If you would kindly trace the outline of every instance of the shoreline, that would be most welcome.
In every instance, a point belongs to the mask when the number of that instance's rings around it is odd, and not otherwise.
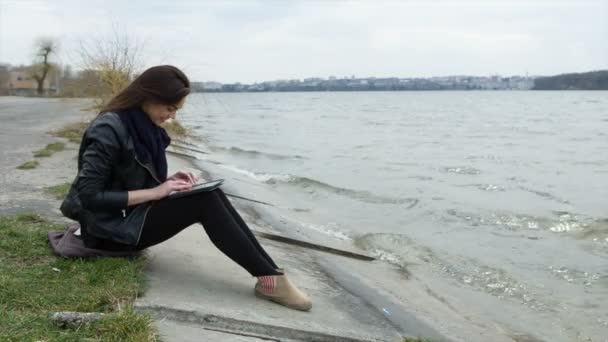
[[[315,265],[318,253],[266,240],[262,242],[277,261],[286,266],[293,281],[312,295],[315,307],[311,313],[294,312],[278,305],[257,299],[252,295],[253,284],[251,278],[241,269],[212,246],[202,231],[191,227],[171,240],[150,249],[147,264],[148,289],[136,303],[136,309],[144,312],[159,313],[154,308],[161,307],[192,311],[193,306],[198,308],[188,315],[207,313],[230,319],[239,318],[243,321],[232,328],[252,329],[261,324],[271,327],[289,327],[284,332],[286,337],[296,334],[328,334],[332,336],[348,336],[363,341],[379,338],[389,341],[400,341],[397,337],[404,334],[379,313],[369,307],[367,302],[347,292],[331,279],[321,267]],[[92,114],[80,111],[79,102],[42,99],[10,99],[8,104],[0,99],[0,113],[17,108],[26,122],[40,122],[38,126],[26,127],[19,123],[14,124],[12,135],[5,135],[6,143],[2,152],[8,162],[4,164],[3,188],[8,189],[0,197],[0,214],[5,215],[34,211],[57,223],[65,223],[69,221],[60,214],[58,208],[61,201],[45,195],[45,189],[58,184],[71,182],[75,175],[77,144],[66,142],[66,149],[41,160],[40,167],[30,170],[18,170],[14,167],[31,158],[31,153],[49,143],[66,140],[50,136],[49,131]],[[157,316],[161,333],[179,341],[184,337],[182,329],[172,330],[176,325],[184,325],[184,321],[168,322]],[[170,168],[194,168],[203,172],[192,160],[168,156]],[[197,325],[188,327],[198,334],[210,333]],[[221,281],[218,276],[225,272],[220,270],[232,270],[225,275],[229,277]],[[40,111],[59,120],[38,117]],[[267,312],[269,316],[252,316],[248,313]],[[214,267],[219,267],[219,273],[205,273]],[[302,315],[300,319],[293,319],[294,315]],[[243,304],[250,308],[243,312]],[[23,145],[23,139],[30,140]],[[173,273],[181,268],[183,272]],[[200,265],[193,260],[201,260]]]
[[[201,165],[210,168],[251,197],[282,205],[280,209],[265,207],[260,220],[291,233],[313,236],[312,240],[350,243],[354,239],[360,247],[410,269],[410,281],[392,286],[392,274],[379,274],[378,288],[395,295],[408,311],[421,311],[439,326],[461,321],[464,326],[446,329],[476,335],[466,325],[478,325],[490,335],[527,336],[541,340],[564,341],[586,340],[603,341],[608,327],[602,306],[589,305],[605,299],[605,216],[600,204],[604,194],[602,174],[607,164],[602,149],[606,102],[599,94],[588,92],[553,94],[504,93],[500,94],[433,93],[392,96],[385,94],[348,95],[294,94],[193,95],[180,117],[206,139]],[[373,195],[419,200],[418,205],[407,211],[402,204],[369,203]],[[582,120],[580,124],[569,127],[573,116]],[[425,296],[410,295],[420,289],[427,289]],[[545,153],[535,155],[536,146]]]
[[[414,317],[410,316],[407,330],[403,328],[402,322],[393,321],[374,306],[374,301],[361,296],[367,291],[363,283],[358,284],[364,291],[356,291],[344,287],[342,282],[351,280],[346,280],[333,272],[340,260],[345,258],[303,248],[265,239],[259,239],[261,244],[278,263],[286,268],[290,276],[299,287],[308,292],[315,288],[334,288],[335,294],[343,292],[342,296],[348,293],[357,304],[373,308],[373,314],[367,317],[372,323],[370,327],[369,321],[363,325],[369,328],[375,325],[374,329],[378,335],[361,333],[351,336],[374,339],[382,336],[386,337],[398,332],[400,336],[411,338],[422,336],[429,338],[433,341],[452,341],[443,335],[435,331]],[[144,294],[138,301],[139,310],[159,315],[167,310],[178,310],[180,318],[176,318],[172,325],[160,325],[161,333],[170,331],[185,322],[199,319],[210,312],[225,312],[221,307],[198,309],[184,313],[183,298],[176,303],[169,301],[158,293],[153,292]],[[174,253],[173,259],[183,259],[185,255],[177,252],[176,246],[184,247],[187,240],[189,244],[187,255],[206,255],[209,251],[199,250],[197,246],[204,246],[207,239],[205,234],[192,227],[165,243],[149,248],[151,260]],[[209,177],[213,174],[198,165],[195,158],[168,153],[167,157],[170,173],[180,170],[195,170]],[[243,205],[237,201],[232,201],[234,206],[253,230],[268,231],[268,227],[261,227],[253,218],[261,214],[252,209],[250,204]],[[328,312],[338,311],[347,314],[353,310],[352,303],[345,303],[331,309],[327,308]],[[294,322],[285,317],[273,322],[270,326],[293,326]],[[278,313],[298,315],[307,313],[295,312],[272,304],[271,308]],[[152,272],[151,281],[154,288],[156,282],[161,283],[162,271],[158,270]],[[238,274],[234,277],[241,277],[247,273],[228,260],[220,263],[229,262],[223,267],[236,268]],[[319,298],[313,293],[313,311],[325,317],[328,313],[318,312]],[[320,328],[319,323],[310,324],[304,323],[298,330],[302,329],[306,330],[312,328],[311,332]],[[341,327],[342,323],[337,323],[334,327],[327,326],[331,331],[335,329],[339,331],[347,327]],[[350,327],[341,333],[347,336],[352,334],[345,332],[354,328]],[[199,306],[190,302],[186,307]],[[201,266],[206,268],[206,261],[202,261]],[[248,325],[253,323],[247,320],[243,325]],[[402,317],[396,310],[394,314],[398,317]],[[169,290],[160,291],[164,296]],[[225,316],[234,317],[235,312]],[[225,260],[225,256],[221,255],[220,259]],[[398,341],[390,338],[386,341]],[[188,269],[193,266],[184,266]],[[302,264],[302,259],[307,261]],[[359,326],[364,322],[359,321]],[[294,258],[294,254],[300,256]],[[235,190],[233,186],[231,193]]]
[[[279,307],[275,308],[251,298],[252,284],[244,271],[216,251],[199,227],[191,227],[171,240],[152,248],[148,271],[151,289],[139,301],[140,310],[157,315],[162,332],[177,338],[187,319],[211,315],[271,326],[288,326],[296,330],[312,330],[339,327],[347,322],[364,330],[345,329],[333,331],[348,333],[359,332],[358,336],[371,338],[391,331],[401,335],[431,337],[433,341],[509,341],[525,339],[533,341],[535,337],[527,332],[508,329],[506,325],[484,318],[482,312],[499,306],[510,313],[511,308],[492,298],[486,303],[466,303],[459,299],[451,284],[424,283],[433,275],[422,267],[415,266],[411,274],[405,274],[391,264],[382,261],[364,262],[295,247],[264,239],[260,241],[279,262],[293,272],[294,282],[313,295],[313,315],[296,316],[309,321],[301,326],[282,316],[293,313]],[[13,137],[35,138],[22,144],[4,146],[10,163],[3,163],[6,171],[3,180],[8,191],[0,196],[0,213],[18,212],[22,208],[34,208],[60,222],[66,221],[57,210],[59,201],[46,198],[43,194],[45,187],[63,182],[70,182],[74,176],[76,145],[67,142],[67,149],[42,160],[39,169],[20,171],[10,167],[27,160],[23,157],[51,142],[64,141],[46,134],[51,126],[59,126],[58,122],[35,119],[45,125],[15,128],[15,132],[3,138],[9,143]],[[252,229],[285,235],[306,240],[312,233],[294,230],[292,223],[276,216],[276,212],[265,206],[230,199]],[[230,172],[205,161],[167,153],[170,171],[184,168],[197,170],[207,179],[220,174],[230,177]],[[66,101],[72,108],[70,114],[56,113],[68,124],[87,114],[75,108],[78,101]],[[63,102],[59,100],[36,99],[34,104],[20,109],[24,115],[35,113],[37,106],[43,108],[45,103]],[[226,184],[231,193],[241,194],[251,193],[249,185],[231,181]],[[182,320],[162,321],[162,312],[173,308],[183,314]],[[268,310],[269,315],[253,316],[244,314],[262,309]],[[281,194],[277,192],[270,202],[281,205]],[[28,99],[11,99],[17,102],[28,103]],[[199,333],[200,327],[187,325]],[[242,323],[254,330],[253,325]]]
[[[444,335],[432,328],[428,323],[421,320],[394,303],[390,297],[383,296],[377,289],[369,285],[367,280],[358,275],[352,274],[348,268],[339,264],[349,258],[350,267],[373,267],[372,263],[376,265],[385,263],[385,265],[379,265],[383,272],[395,272],[399,275],[408,270],[394,269],[394,265],[390,265],[384,261],[378,260],[372,262],[357,260],[351,258],[331,256],[327,254],[309,249],[304,249],[310,254],[315,254],[319,255],[315,260],[317,267],[321,270],[333,281],[350,293],[359,298],[382,314],[393,326],[404,333],[408,333],[412,336],[420,336],[429,337],[434,341],[452,341]],[[291,238],[302,238],[306,239],[306,235],[296,234],[291,233],[287,230],[274,227],[270,230],[252,222],[254,217],[261,217],[265,216],[255,204],[248,204],[250,210],[243,210],[247,208],[232,200],[234,206],[240,213],[246,211],[244,218],[248,225],[255,227],[254,231],[272,231],[276,233],[285,234]],[[196,157],[184,154],[176,155],[168,154],[169,169],[174,172],[180,169],[194,169],[208,176],[212,174],[198,165]],[[348,251],[359,252],[354,245],[348,246],[342,245],[334,246],[334,241],[326,241],[325,245],[334,248],[344,248]],[[258,238],[263,246],[269,243],[277,246],[282,246],[272,241]],[[283,244],[282,248],[290,249],[290,244]],[[231,188],[232,193],[237,189]],[[251,210],[255,211],[253,215]]]

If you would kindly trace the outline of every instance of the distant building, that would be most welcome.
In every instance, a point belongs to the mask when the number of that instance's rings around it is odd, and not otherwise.
[[[208,90],[213,91],[221,90],[222,86],[222,84],[218,82],[203,82],[202,85],[204,90]]]
[[[481,76],[453,75],[425,78],[370,77],[362,78],[354,78],[350,77],[338,78],[331,76],[327,79],[316,77],[289,80],[285,79],[271,81],[257,82],[253,84],[222,84],[215,82],[192,82],[194,90],[199,86],[202,91],[243,92],[306,91],[387,91],[420,90],[530,90],[534,85],[534,77],[520,76],[503,77],[498,75]]]
[[[509,89],[518,90],[531,90],[534,85],[534,81],[532,78],[519,76],[513,76],[508,79],[508,85]]]
[[[221,83],[217,82],[191,82],[190,86],[194,92],[215,92],[225,90],[226,87]]]
[[[9,80],[8,89],[9,95],[20,96],[33,96],[37,95],[37,90],[38,84],[36,80],[31,76],[29,71],[25,68],[15,68],[9,71]],[[56,92],[56,87],[52,86],[50,82],[50,77],[47,77],[43,83],[44,95],[48,95]]]
[[[201,92],[204,90],[203,83],[204,82],[190,82],[190,88],[195,92]]]

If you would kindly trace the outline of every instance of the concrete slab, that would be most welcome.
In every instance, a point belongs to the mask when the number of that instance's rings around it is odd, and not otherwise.
[[[317,266],[314,254],[296,247],[286,248],[275,242],[262,241],[266,249],[279,265],[285,267],[291,280],[312,297],[314,306],[311,312],[302,312],[288,309],[276,304],[256,298],[253,294],[255,279],[215,248],[200,225],[194,225],[170,240],[150,249],[147,272],[149,288],[143,297],[137,301],[136,308],[154,313],[160,319],[168,319],[184,322],[204,323],[211,316],[222,320],[225,328],[255,333],[262,331],[281,338],[291,338],[299,336],[304,340],[325,341],[329,340],[342,341],[370,340],[401,341],[401,335],[379,312],[340,287]]]
[[[170,342],[189,342],[212,341],[243,342],[258,342],[277,341],[277,339],[272,339],[248,336],[244,336],[230,331],[222,331],[206,329],[199,326],[188,324],[179,323],[174,321],[166,320],[162,321],[158,321],[156,324],[160,337],[163,341]]]
[[[91,101],[78,99],[55,99],[8,97],[0,96],[0,161],[0,211],[1,215],[12,215],[17,213],[35,210],[40,214],[54,219],[61,218],[56,200],[49,199],[44,193],[44,188],[67,182],[71,182],[76,175],[76,162],[75,157],[78,146],[72,143],[66,143],[66,150],[56,153],[50,158],[34,158],[32,152],[44,148],[48,143],[65,142],[65,139],[54,137],[47,133],[61,127],[65,124],[84,121],[95,116],[93,112],[80,110],[91,105]],[[35,159],[41,164],[38,168],[27,170],[17,170],[18,165]]]

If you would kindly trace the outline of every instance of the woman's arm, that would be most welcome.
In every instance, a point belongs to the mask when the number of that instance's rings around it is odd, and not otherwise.
[[[132,206],[154,200],[160,199],[156,188],[151,188],[153,189],[148,189],[128,191],[128,206]]]
[[[162,184],[154,188],[148,189],[129,191],[128,194],[128,206],[135,205],[149,201],[155,200],[159,200],[167,196],[171,193],[175,191],[182,191],[191,189],[192,185],[191,181],[187,181],[179,179],[169,179]]]
[[[117,134],[109,122],[95,122],[88,130],[85,139],[86,147],[82,155],[82,166],[78,177],[77,188],[82,203],[84,208],[97,210],[102,209],[108,210],[123,209],[127,207],[128,199],[128,195],[127,191],[106,191],[105,186],[112,175],[112,166],[119,162],[121,146]]]
[[[77,187],[83,207],[88,209],[121,210],[133,205],[140,204],[149,201],[162,199],[174,191],[188,190],[193,185],[188,181],[177,179],[168,180],[155,188],[129,191],[106,191],[105,187],[112,175],[112,165],[119,163],[121,151],[121,145],[116,132],[109,122],[96,122],[86,133],[86,146],[82,156],[82,166],[79,176]]]

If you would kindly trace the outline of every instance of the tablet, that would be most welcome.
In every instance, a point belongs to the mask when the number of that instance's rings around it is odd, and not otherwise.
[[[167,197],[170,199],[178,198],[195,194],[202,192],[212,191],[219,187],[224,181],[222,178],[218,180],[210,181],[211,182],[200,183],[193,185],[191,189],[183,191],[177,191],[172,193]]]

